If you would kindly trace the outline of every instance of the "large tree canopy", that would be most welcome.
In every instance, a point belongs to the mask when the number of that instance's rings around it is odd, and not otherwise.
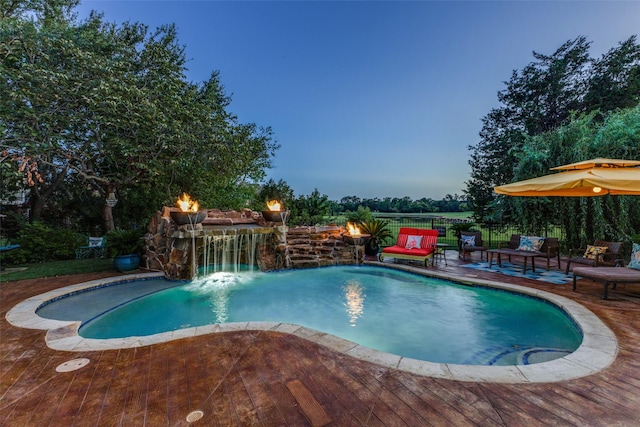
[[[597,59],[591,59],[588,53],[590,43],[583,37],[568,41],[550,56],[533,52],[535,60],[520,71],[514,71],[504,90],[497,93],[501,106],[490,111],[484,118],[479,143],[470,147],[472,172],[465,191],[477,220],[498,219],[523,223],[528,221],[522,216],[524,211],[515,205],[515,199],[497,199],[492,190],[495,186],[547,173],[550,167],[594,157],[598,154],[608,158],[620,153],[621,157],[638,156],[635,137],[627,137],[630,150],[619,149],[603,139],[595,137],[598,127],[612,112],[637,106],[640,102],[640,47],[634,35]],[[536,136],[552,140],[561,139],[562,143],[548,145],[541,153],[540,140],[531,140]],[[548,158],[549,162],[539,161],[540,156]],[[572,120],[579,119],[579,123],[571,124]],[[530,168],[535,163],[538,170]]]
[[[245,202],[253,188],[250,184],[262,180],[277,148],[270,129],[241,123],[227,109],[230,102],[215,71],[207,82],[196,84],[187,82],[184,51],[171,24],[152,31],[140,23],[126,23],[118,26],[104,22],[101,15],[93,13],[86,21],[77,22],[71,12],[77,1],[43,1],[10,1],[0,24],[0,126],[3,163],[11,162],[12,167],[3,166],[1,170],[8,185],[18,177],[25,177],[30,193],[31,218],[39,218],[46,207],[59,209],[73,201],[84,201],[76,207],[89,215],[102,208],[106,228],[112,228],[111,209],[103,200],[112,192],[121,200],[119,212],[123,221],[141,220],[164,204],[171,203],[184,190],[200,198],[202,204],[233,207]]]
[[[603,122],[596,120],[597,111],[577,117],[558,129],[531,137],[527,137],[518,156],[518,164],[515,170],[514,180],[523,180],[552,173],[549,169],[553,167],[598,157],[628,159],[640,159],[640,105],[609,114]],[[618,241],[631,241],[631,236],[640,232],[640,196],[614,196],[607,195],[599,197],[519,197],[499,196],[500,204],[509,204],[516,220],[525,229],[537,233],[549,224],[561,226],[565,233],[565,239],[569,247],[582,247],[598,238],[605,238]]]

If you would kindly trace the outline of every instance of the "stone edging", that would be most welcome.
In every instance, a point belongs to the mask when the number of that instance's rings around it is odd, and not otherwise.
[[[149,336],[100,340],[83,338],[76,333],[81,323],[40,318],[34,311],[45,302],[68,293],[110,282],[163,276],[156,273],[136,274],[92,281],[69,286],[32,297],[18,304],[7,313],[6,318],[12,325],[25,328],[47,330],[46,343],[51,349],[63,351],[99,351],[138,347],[206,334],[236,331],[271,331],[291,334],[319,344],[341,353],[384,366],[430,377],[462,381],[508,383],[533,383],[563,381],[591,375],[604,369],[615,360],[618,350],[617,339],[611,330],[592,312],[580,304],[567,298],[544,291],[493,281],[477,279],[402,265],[394,265],[395,268],[422,275],[436,277],[465,284],[478,285],[518,292],[547,300],[565,310],[583,331],[583,341],[577,350],[567,356],[547,362],[528,365],[498,366],[470,365],[435,363],[412,359],[371,349],[327,333],[291,324],[272,322],[243,322],[208,325],[161,333]],[[383,265],[376,261],[370,264]]]

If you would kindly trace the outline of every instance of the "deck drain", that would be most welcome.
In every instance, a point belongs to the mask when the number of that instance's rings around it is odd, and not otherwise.
[[[63,363],[57,366],[56,369],[57,372],[69,372],[74,371],[83,367],[87,365],[91,361],[86,358],[79,358],[77,359],[73,359]]]
[[[187,415],[186,420],[188,423],[192,423],[201,419],[203,416],[204,415],[202,411],[198,410],[194,411],[193,411]]]

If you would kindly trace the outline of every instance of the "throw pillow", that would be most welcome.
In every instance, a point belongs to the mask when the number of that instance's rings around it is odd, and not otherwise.
[[[631,257],[631,259],[627,267],[640,270],[640,244],[636,243],[633,243]]]
[[[540,250],[544,242],[544,238],[535,236],[521,236],[519,245],[517,250],[535,252]]]
[[[408,249],[420,248],[421,240],[422,242],[422,236],[418,236],[410,235],[409,234],[405,248]]]
[[[607,251],[608,247],[600,246],[587,245],[587,248],[583,256],[583,258],[592,259],[596,259],[599,255],[603,254]]]
[[[466,236],[461,236],[461,238],[463,246],[468,246],[475,247],[475,236],[473,235],[464,235]]]

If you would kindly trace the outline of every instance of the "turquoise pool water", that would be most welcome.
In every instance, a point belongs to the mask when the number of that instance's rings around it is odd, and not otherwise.
[[[374,349],[430,362],[487,365],[531,364],[559,358],[577,349],[582,340],[582,335],[570,318],[560,309],[542,300],[504,291],[481,287],[467,286],[387,268],[367,266],[342,266],[315,269],[274,272],[219,273],[188,283],[177,284],[160,280],[130,282],[72,295],[44,305],[37,311],[38,315],[63,320],[83,320],[79,335],[88,338],[113,338],[145,335],[214,323],[261,321],[292,323],[332,334]]]

